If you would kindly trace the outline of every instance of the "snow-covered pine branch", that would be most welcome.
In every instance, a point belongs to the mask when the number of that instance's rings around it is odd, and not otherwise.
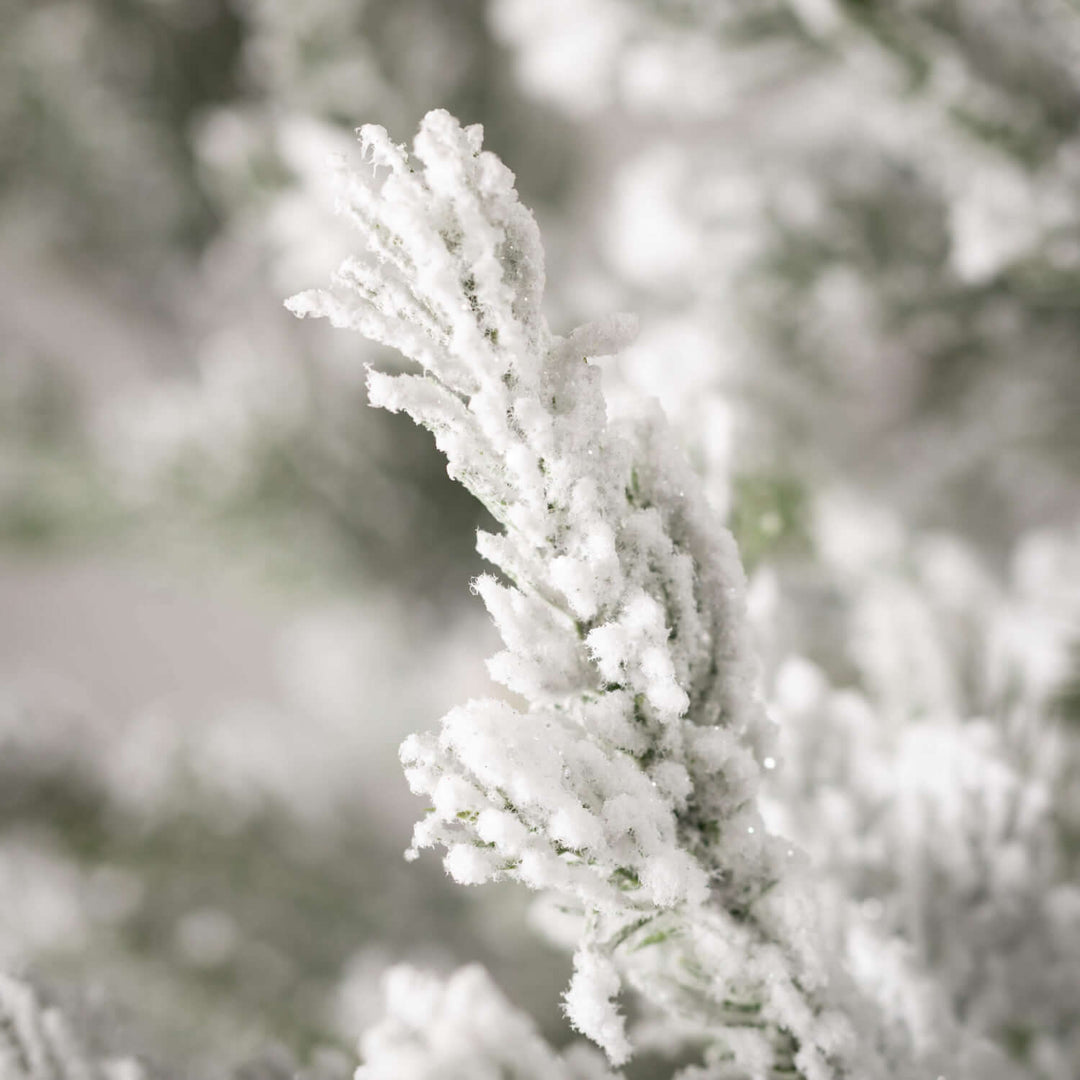
[[[401,748],[410,785],[433,805],[415,831],[412,851],[441,844],[448,871],[462,884],[510,878],[556,894],[582,917],[566,1008],[572,1022],[621,1065],[632,1051],[615,998],[629,984],[678,1031],[704,1043],[709,1077],[801,1075],[809,1080],[846,1076],[903,1075],[903,1051],[888,1048],[876,1019],[857,1011],[820,942],[792,846],[766,834],[756,805],[762,767],[772,767],[773,732],[755,693],[756,669],[747,644],[743,606],[744,578],[734,540],[712,512],[658,410],[624,421],[609,418],[595,357],[615,353],[633,334],[632,319],[618,316],[559,338],[542,317],[543,253],[534,217],[518,201],[511,172],[481,145],[482,132],[436,110],[424,118],[411,156],[379,127],[361,128],[361,141],[375,177],[346,172],[343,208],[364,238],[369,255],[344,262],[330,291],[304,292],[287,303],[298,316],[318,315],[398,349],[421,366],[424,374],[369,374],[371,402],[409,415],[432,431],[453,475],[479,498],[504,529],[478,535],[479,550],[505,577],[481,576],[475,583],[507,646],[490,661],[491,674],[525,703],[479,699],[449,712],[437,734],[413,736]]]

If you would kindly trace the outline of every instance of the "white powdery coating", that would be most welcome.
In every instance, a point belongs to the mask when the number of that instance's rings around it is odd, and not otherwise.
[[[458,971],[445,981],[407,967],[391,968],[385,982],[387,1009],[384,1019],[366,1032],[361,1041],[362,1066],[356,1071],[356,1080],[499,1080],[510,1075],[521,1080],[615,1080],[596,1058],[579,1052],[564,1058],[546,1044],[529,1019],[504,999],[483,969],[472,965]]]
[[[527,702],[473,701],[445,716],[439,735],[410,736],[401,751],[411,789],[431,802],[408,854],[439,844],[447,850],[446,869],[463,884],[508,877],[561,895],[588,915],[566,1004],[570,1020],[620,1061],[630,1050],[611,1001],[625,981],[682,1024],[696,1025],[708,1042],[765,1022],[778,1067],[791,1066],[790,1031],[799,1039],[799,1066],[808,1078],[832,1070],[837,1040],[816,1038],[814,1018],[828,1007],[813,931],[782,902],[786,847],[768,839],[756,808],[762,762],[774,738],[758,700],[744,617],[744,578],[734,540],[713,514],[659,409],[620,423],[610,422],[594,357],[613,353],[633,336],[634,320],[619,315],[558,338],[542,319],[543,253],[533,216],[518,202],[511,173],[482,146],[479,127],[462,128],[446,112],[432,112],[422,122],[412,158],[380,128],[364,127],[361,141],[384,179],[350,176],[343,210],[363,234],[370,258],[346,261],[329,292],[309,292],[288,302],[297,315],[321,315],[402,351],[423,367],[423,375],[369,374],[371,403],[408,414],[432,431],[453,476],[475,494],[504,528],[498,535],[480,533],[477,549],[504,574],[504,583],[486,574],[474,583],[506,645],[490,662],[491,675]],[[729,1051],[753,1044],[754,1066],[764,1037],[729,1039]]]
[[[590,950],[579,950],[574,959],[574,974],[565,997],[566,1010],[578,1028],[603,1048],[614,1065],[621,1065],[629,1059],[632,1048],[626,1036],[624,1019],[619,1013],[614,1000],[620,990],[620,978],[610,959]]]

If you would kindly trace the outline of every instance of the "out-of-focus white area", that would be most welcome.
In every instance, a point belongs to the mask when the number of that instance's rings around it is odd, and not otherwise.
[[[444,968],[479,959],[557,1042],[566,1040],[556,1002],[567,963],[526,929],[521,897],[445,885],[439,866],[400,862],[420,806],[407,794],[395,748],[454,704],[490,691],[483,663],[496,639],[469,588],[479,513],[422,433],[365,405],[365,366],[401,363],[360,338],[291,319],[281,299],[324,279],[353,245],[349,224],[335,215],[335,156],[357,154],[352,128],[375,121],[404,141],[433,106],[480,124],[542,225],[548,256],[547,317],[557,332],[621,309],[640,313],[638,340],[603,366],[612,400],[658,397],[737,537],[747,567],[766,698],[782,730],[769,814],[809,851],[837,914],[836,948],[862,980],[918,1011],[956,1010],[1025,1077],[1070,1080],[1079,1052],[1076,885],[1080,839],[1078,516],[1080,512],[1080,14],[1063,0],[1025,4],[695,0],[317,0],[6,0],[0,47],[0,964],[26,972],[66,999],[88,1028],[142,1051],[169,1075],[227,1075],[242,1063],[347,1076],[385,966],[402,959]],[[916,962],[931,992],[894,983],[888,955]]]
[[[0,631],[0,644],[9,674],[26,679],[53,677],[97,711],[122,717],[160,702],[183,713],[203,713],[221,701],[270,692],[280,705],[281,687],[275,690],[280,612],[252,612],[222,596],[201,592],[198,581],[155,581],[153,575],[103,557],[54,561],[8,556],[0,567],[0,604],[7,617]]]

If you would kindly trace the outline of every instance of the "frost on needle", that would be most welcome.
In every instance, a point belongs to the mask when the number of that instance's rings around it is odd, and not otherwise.
[[[534,217],[518,200],[511,171],[481,146],[482,132],[438,110],[424,117],[411,155],[374,125],[359,131],[370,174],[345,173],[343,211],[361,232],[367,252],[344,262],[328,291],[305,292],[287,302],[297,316],[318,315],[398,349],[421,367],[420,374],[369,373],[371,403],[408,415],[432,431],[453,476],[475,494],[503,528],[478,534],[478,549],[500,572],[474,582],[506,645],[489,663],[491,674],[520,700],[473,700],[447,714],[438,732],[409,737],[400,751],[411,787],[432,806],[415,830],[411,853],[438,844],[452,877],[465,885],[510,878],[553,894],[581,920],[566,1009],[572,1023],[621,1065],[632,1051],[616,996],[628,986],[677,1030],[705,1045],[707,1075],[873,1076],[883,1067],[879,1036],[863,1038],[830,972],[789,844],[766,834],[756,805],[761,763],[772,747],[772,731],[757,698],[743,611],[744,578],[734,540],[714,515],[657,409],[619,420],[609,417],[595,357],[613,354],[634,335],[633,319],[620,315],[560,337],[551,333],[541,313],[543,253]]]

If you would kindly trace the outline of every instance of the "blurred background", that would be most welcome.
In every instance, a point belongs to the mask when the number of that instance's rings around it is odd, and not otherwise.
[[[400,362],[356,336],[290,318],[281,300],[325,281],[355,240],[334,210],[331,157],[355,155],[354,127],[379,122],[404,142],[430,107],[481,125],[540,222],[548,254],[547,316],[555,333],[619,309],[641,315],[640,339],[605,368],[611,394],[658,396],[743,550],[769,705],[794,731],[774,813],[843,888],[904,942],[1029,1075],[1069,1078],[1078,1042],[1071,984],[1008,986],[975,1008],[981,966],[941,948],[941,934],[987,885],[941,837],[971,830],[933,783],[866,792],[851,745],[880,762],[901,761],[932,724],[1007,771],[1019,799],[1039,789],[1035,824],[1001,826],[1023,862],[1025,908],[1009,891],[1008,918],[1050,926],[1025,957],[1057,957],[1077,921],[1076,865],[1080,852],[1080,682],[1074,674],[1080,602],[1080,10],[1074,0],[454,0],[0,0],[0,963],[61,1001],[94,1048],[137,1052],[153,1076],[349,1076],[357,1033],[378,1014],[380,973],[400,959],[443,970],[477,959],[557,1044],[569,1038],[557,1007],[569,960],[530,929],[525,896],[448,885],[435,858],[402,862],[416,806],[397,767],[396,745],[466,697],[484,693],[493,633],[469,588],[480,509],[450,482],[428,436],[365,404],[364,365]],[[912,789],[934,809],[935,837],[886,828],[874,853],[854,849],[882,807],[909,816]],[[942,878],[932,895],[891,866],[898,845]],[[1014,940],[992,920],[977,948]]]

